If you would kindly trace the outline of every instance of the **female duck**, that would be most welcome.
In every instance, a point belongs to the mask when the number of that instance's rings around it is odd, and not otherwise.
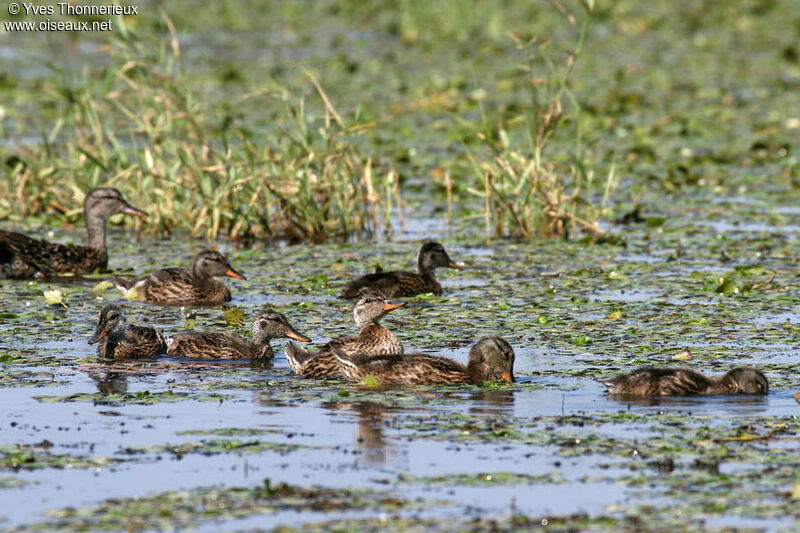
[[[38,276],[62,276],[68,274],[82,274],[106,268],[108,263],[108,255],[106,245],[106,227],[109,217],[117,213],[123,213],[146,218],[147,213],[131,206],[117,189],[109,188],[96,188],[88,192],[84,201],[84,214],[88,237],[88,246],[66,245],[31,238],[16,232],[0,231],[0,271],[5,277],[23,279]]]
[[[471,348],[466,366],[447,358],[420,354],[398,354],[366,355],[361,353],[349,354],[335,347],[334,352],[341,372],[349,382],[359,382],[369,375],[374,376],[381,384],[427,385],[472,383],[479,384],[489,381],[514,382],[513,367],[515,356],[513,349],[504,339],[494,336],[481,339]]]
[[[166,349],[165,336],[151,327],[129,325],[120,306],[111,303],[102,308],[99,314],[97,327],[94,334],[88,341],[89,345],[98,343],[97,352],[101,358],[118,359],[152,357],[164,353]]]
[[[436,242],[427,242],[421,247],[418,257],[418,273],[403,271],[382,272],[365,275],[349,283],[340,294],[339,298],[355,298],[363,288],[368,288],[379,292],[388,298],[397,297],[407,297],[429,292],[439,296],[442,292],[441,285],[435,277],[435,271],[437,267],[461,268],[451,260],[443,246]]]
[[[708,376],[689,368],[663,368],[645,367],[603,382],[608,388],[608,394],[636,397],[702,395],[757,394],[766,394],[768,390],[768,381],[762,372],[756,369],[744,367],[735,368],[720,377]]]
[[[227,276],[239,279],[246,279],[244,275],[234,269],[223,255],[213,250],[206,250],[196,255],[190,268],[167,268],[154,271],[148,276],[133,281],[118,276],[114,278],[115,285],[126,297],[133,288],[133,297],[138,300],[162,304],[216,304],[231,301],[231,291],[214,276]]]
[[[380,294],[366,289],[354,304],[353,315],[359,330],[358,337],[344,336],[335,338],[326,344],[314,355],[292,341],[286,345],[285,351],[288,362],[295,373],[304,377],[319,379],[340,377],[339,366],[332,350],[336,348],[346,353],[378,354],[385,353],[403,353],[403,346],[397,336],[376,322],[386,313],[403,306],[406,302],[396,303],[388,301]]]
[[[251,325],[252,339],[246,339],[231,333],[212,333],[188,332],[177,334],[167,340],[167,354],[171,356],[210,359],[254,359],[259,360],[270,359],[275,355],[269,343],[274,338],[286,337],[295,339],[302,342],[309,342],[309,339],[297,332],[283,315],[277,311],[269,310],[258,315]]]

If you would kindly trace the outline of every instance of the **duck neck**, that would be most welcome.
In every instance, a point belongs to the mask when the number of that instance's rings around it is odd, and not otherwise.
[[[478,361],[470,360],[467,365],[466,372],[469,378],[470,382],[478,384],[493,380],[495,376],[492,373],[487,366]]]
[[[199,262],[195,262],[192,266],[192,276],[202,285],[207,284],[213,277],[203,270],[200,266]]]
[[[418,272],[421,277],[427,281],[436,283],[435,271],[435,267],[427,264],[424,262],[422,257],[418,257]]]
[[[358,343],[369,352],[374,354],[383,353],[389,353],[394,354],[399,353],[403,353],[403,347],[398,337],[393,333],[379,324],[373,322],[360,329],[359,334]]]
[[[709,378],[709,384],[707,388],[706,394],[735,394],[738,390],[738,384],[728,375],[726,374],[722,376]]]
[[[88,246],[105,254],[106,252],[106,235],[107,217],[90,213],[85,208],[84,215],[87,229],[88,239]]]

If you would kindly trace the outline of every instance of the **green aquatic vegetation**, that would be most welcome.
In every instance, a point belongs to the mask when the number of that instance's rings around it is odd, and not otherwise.
[[[249,454],[255,454],[267,451],[285,454],[299,449],[320,448],[316,446],[311,446],[280,442],[269,442],[257,440],[249,440],[245,441],[234,439],[210,439],[196,442],[192,441],[183,442],[178,444],[169,444],[138,447],[126,447],[120,451],[127,455],[133,455],[147,453],[153,454],[164,453],[169,453],[177,457],[193,453],[207,455],[212,455],[224,453]]]
[[[194,401],[207,402],[221,402],[227,400],[229,396],[218,394],[211,394],[176,392],[168,390],[161,392],[142,391],[134,393],[114,393],[110,394],[100,393],[79,393],[61,396],[53,395],[39,395],[33,397],[38,401],[45,403],[89,402],[98,405],[147,405],[168,402]]]
[[[300,487],[282,483],[272,484],[267,477],[262,484],[251,487],[211,488],[198,488],[186,491],[163,492],[140,498],[125,498],[105,500],[97,506],[51,510],[47,520],[29,525],[32,530],[37,531],[54,529],[93,530],[144,530],[180,528],[190,528],[198,524],[288,511],[303,512],[341,512],[351,510],[397,511],[409,507],[412,503],[386,493],[357,489],[333,489],[318,487]]]
[[[474,486],[478,487],[507,486],[538,484],[556,484],[564,482],[563,476],[558,472],[540,475],[533,475],[508,472],[493,472],[489,473],[467,474],[440,476],[401,476],[398,482],[428,486]]]
[[[120,459],[112,457],[76,456],[65,454],[57,454],[50,451],[53,444],[47,441],[43,441],[38,444],[29,445],[25,444],[12,444],[0,445],[0,469],[14,471],[48,469],[53,468],[57,469],[74,468],[79,469],[102,468],[119,463]]]

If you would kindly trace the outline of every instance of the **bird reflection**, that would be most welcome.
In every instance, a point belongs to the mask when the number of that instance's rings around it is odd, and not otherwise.
[[[105,372],[101,373],[88,373],[92,380],[94,380],[98,390],[102,394],[117,394],[127,392],[128,387],[127,378],[127,374],[119,372]]]
[[[355,446],[360,453],[356,454],[355,468],[366,467],[386,466],[387,462],[394,461],[404,454],[386,438],[383,431],[391,408],[377,402],[367,402],[343,403],[339,402],[327,404],[322,406],[332,411],[332,415],[335,411],[356,411],[357,424],[355,436]]]
[[[500,414],[511,415],[513,410],[514,400],[514,389],[493,389],[481,388],[470,393],[471,406],[469,412],[476,414]]]

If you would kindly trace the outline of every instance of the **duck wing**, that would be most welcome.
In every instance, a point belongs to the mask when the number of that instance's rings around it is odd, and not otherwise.
[[[466,369],[462,364],[447,358],[420,354],[385,354],[377,355],[357,354],[346,356],[341,351],[337,351],[336,356],[343,372],[349,381],[360,381],[368,375],[372,375],[380,382],[386,384],[426,385],[466,383],[470,382]]]
[[[172,336],[167,343],[167,354],[171,356],[207,359],[237,359],[257,357],[259,352],[251,342],[234,334],[228,333],[214,333],[186,332]]]
[[[403,271],[393,271],[368,274],[350,282],[339,295],[340,298],[355,298],[363,288],[369,288],[379,292],[388,298],[403,296],[411,296],[425,292],[434,292],[433,287],[428,288],[423,278],[418,273]]]
[[[32,238],[20,233],[14,232],[0,231],[0,269],[7,278],[29,278],[39,273],[46,276],[54,276],[72,273],[78,274],[90,272],[98,268],[105,268],[107,264],[107,255],[97,250],[85,246],[65,245]]]

